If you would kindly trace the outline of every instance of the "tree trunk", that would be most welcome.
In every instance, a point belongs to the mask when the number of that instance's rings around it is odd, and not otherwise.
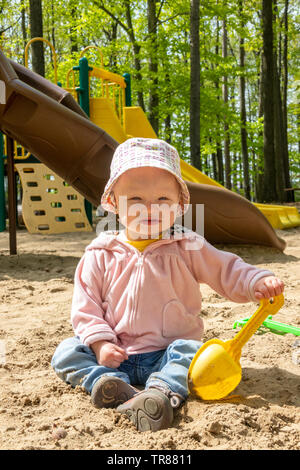
[[[276,187],[277,197],[280,202],[285,202],[287,199],[287,192],[283,191],[286,186],[285,179],[284,162],[287,155],[286,140],[285,136],[284,123],[282,100],[281,93],[280,80],[281,60],[277,60],[277,51],[274,50],[274,126],[274,144],[275,156],[276,178]],[[274,18],[274,23],[279,20],[276,0],[274,0],[275,11]],[[281,41],[279,41],[280,46]]]
[[[218,176],[218,181],[220,184],[224,186],[225,183],[224,178],[224,170],[223,157],[222,146],[220,141],[219,138],[217,138],[216,147],[217,164]]]
[[[30,0],[30,28],[31,38],[39,37],[43,37],[43,28],[42,5],[42,0]],[[45,77],[45,72],[44,51],[43,44],[40,40],[36,42],[32,43],[32,65],[33,71]]]
[[[118,25],[117,21],[113,20],[111,20],[113,21],[109,24],[107,29],[105,28],[103,29],[104,35],[105,33],[106,38],[111,45],[111,52],[108,59],[109,61],[108,66],[110,71],[115,72],[113,73],[118,73],[119,68],[118,67],[118,56],[117,45]]]
[[[215,152],[213,152],[211,156],[213,169],[213,179],[217,181],[218,180],[217,163],[217,156]]]
[[[254,168],[258,169],[255,173],[255,187],[256,201],[261,202],[263,201],[263,191],[262,193],[264,183],[263,166],[263,156],[260,152],[255,161],[255,165]],[[263,88],[262,84],[263,68],[263,59],[261,54],[260,66],[260,70],[258,83],[259,97],[259,101],[258,118],[262,118],[264,114],[263,101]],[[263,139],[263,132],[259,131],[259,139]]]
[[[230,155],[230,147],[229,126],[225,116],[224,119],[224,147],[225,169],[225,183],[227,190],[232,188],[231,182],[231,178],[230,171],[231,173]],[[226,20],[223,20],[223,27],[222,50],[222,56],[225,60],[227,56],[227,27]],[[228,103],[228,79],[226,73],[223,77],[223,99],[226,107]]]
[[[190,142],[191,164],[200,170],[202,169],[200,150],[200,53],[199,38],[200,4],[199,0],[190,0],[190,57],[191,55],[190,64]]]
[[[283,125],[283,129],[284,147],[285,151],[283,157],[284,168],[285,184],[286,189],[291,187],[290,174],[289,162],[288,141],[287,126],[288,128],[287,109],[287,95],[288,73],[288,16],[289,0],[285,0],[284,19],[284,29],[283,52],[283,73],[282,96],[282,103]],[[293,195],[291,192],[287,192],[287,201],[293,202]]]
[[[286,192],[284,191],[285,185],[284,171],[283,164],[283,156],[285,151],[284,147],[283,136],[283,125],[282,106],[280,90],[280,83],[279,76],[276,63],[276,53],[274,53],[274,88],[273,86],[274,94],[274,153],[275,157],[276,179],[276,185],[277,201],[284,202],[286,198]]]
[[[234,151],[232,158],[233,171],[232,180],[232,186],[234,190],[238,190],[238,192],[240,192],[238,186],[239,179],[238,176],[238,160],[237,155]]]
[[[25,51],[25,49],[27,42],[26,22],[26,9],[25,5],[24,0],[21,0],[21,26],[22,30],[23,46],[23,50]],[[25,52],[23,54],[23,65],[25,65]]]
[[[241,147],[242,151],[243,171],[243,180],[244,196],[249,200],[251,200],[250,188],[249,167],[248,149],[247,138],[247,131],[246,126],[247,122],[246,115],[245,90],[245,78],[243,74],[245,70],[245,58],[244,39],[241,34],[239,42],[240,42],[239,52],[241,73],[240,78],[240,105],[241,127]],[[240,24],[242,30],[244,28],[243,11],[243,7],[242,0],[239,0],[239,4]]]
[[[127,25],[128,26],[127,31],[133,47],[134,57],[135,71],[136,69],[135,77],[138,83],[141,87],[142,77],[141,70],[140,51],[141,47],[137,42],[135,36],[132,22],[130,4],[130,0],[124,0],[126,13]],[[145,111],[144,98],[142,88],[137,90],[138,101],[138,105]]]
[[[279,58],[277,61],[277,50],[273,47],[273,52],[274,56],[273,61],[273,78],[274,82],[273,86],[274,98],[274,146],[275,163],[276,175],[276,188],[277,198],[280,202],[284,202],[286,194],[284,191],[285,184],[284,180],[283,157],[284,152],[283,131],[283,126],[282,105],[280,85],[281,56],[281,36],[278,42],[279,54]],[[274,11],[273,20],[274,24],[279,21],[276,0],[273,0],[274,6]]]
[[[264,201],[271,202],[276,200],[276,175],[275,168],[274,145],[274,105],[273,101],[274,97],[273,86],[274,82],[273,61],[273,23],[272,0],[262,0],[262,24],[263,30],[262,81],[263,107],[264,111],[264,175],[262,196]]]
[[[157,51],[158,47],[157,30],[156,2],[156,0],[147,0],[147,12],[148,30],[150,45],[149,70],[150,81],[149,90],[149,121],[157,135],[159,134],[159,127],[158,108],[159,104],[158,83],[158,62]]]
[[[221,144],[218,131],[221,127],[219,114],[217,112],[216,117],[217,122],[216,145],[216,157],[217,171],[218,177],[216,178],[219,183],[223,185],[224,185],[224,172],[223,157]],[[215,52],[217,58],[219,54],[219,32],[220,28],[219,24],[219,20],[217,18],[216,37],[216,41]],[[215,86],[217,90],[218,91],[220,87],[218,77],[215,81]],[[220,100],[219,95],[219,93],[217,93],[217,97],[218,101]]]
[[[137,91],[138,104],[145,112],[144,97],[142,87],[142,77],[141,70],[140,51],[141,47],[136,40],[135,34],[132,21],[131,10],[131,4],[130,0],[123,0],[122,4],[122,9],[125,8],[126,25],[113,11],[113,5],[111,5],[112,10],[106,7],[101,0],[93,0],[93,4],[103,11],[119,25],[127,34],[132,45],[133,51],[135,71],[134,77],[136,81],[135,88]]]
[[[76,25],[77,11],[78,6],[77,2],[71,1],[73,2],[70,2],[69,6],[71,10],[71,15],[72,19],[70,23],[70,35],[71,49],[71,53],[78,52],[78,46],[77,29]]]
[[[164,120],[165,130],[165,141],[171,144],[172,140],[172,133],[171,120],[171,116],[169,113]]]
[[[171,116],[171,110],[169,107],[167,115],[164,120],[164,127],[165,139],[170,145],[172,140],[172,135]],[[167,72],[165,76],[165,82],[167,86],[168,91],[171,90],[171,86],[169,73]],[[169,91],[165,99],[169,102],[171,99],[171,94]],[[167,65],[169,64],[164,64]]]
[[[300,155],[300,114],[298,111],[297,116],[296,124],[297,126],[298,144],[298,152]]]
[[[54,8],[55,10],[54,1],[56,0],[52,0],[51,5],[52,18],[51,19],[51,36],[52,44],[54,48],[55,49],[56,49],[56,45],[55,30],[55,25]]]

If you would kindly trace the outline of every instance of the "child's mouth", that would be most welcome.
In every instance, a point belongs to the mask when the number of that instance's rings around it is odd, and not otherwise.
[[[151,225],[158,224],[159,222],[159,220],[157,219],[153,219],[149,218],[151,219],[145,219],[141,221],[141,223]]]

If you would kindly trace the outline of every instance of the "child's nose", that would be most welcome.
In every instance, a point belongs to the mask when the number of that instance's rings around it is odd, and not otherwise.
[[[146,211],[151,211],[152,208],[153,210],[155,203],[152,201],[144,201],[143,203],[144,207],[148,210]]]
[[[159,204],[158,204],[153,201],[148,202],[150,203],[146,203],[146,207],[148,212],[149,213],[153,212],[151,213],[159,212]]]

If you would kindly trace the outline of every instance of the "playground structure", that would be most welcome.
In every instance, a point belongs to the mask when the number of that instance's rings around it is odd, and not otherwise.
[[[42,230],[54,233],[61,231],[91,230],[91,207],[84,198],[97,207],[109,174],[109,168],[113,152],[117,145],[130,137],[157,137],[141,108],[131,106],[130,91],[130,77],[114,74],[102,68],[89,66],[86,57],[81,57],[78,66],[74,66],[67,74],[67,86],[63,89],[9,59],[0,51],[0,78],[6,84],[6,104],[0,104],[0,128],[7,137],[7,141],[14,139],[19,145],[14,150],[11,144],[6,146],[6,154],[10,156],[19,172],[24,190],[23,201],[23,218],[30,233]],[[276,234],[273,228],[284,228],[300,225],[300,218],[296,208],[255,204],[225,188],[181,159],[181,171],[191,193],[191,204],[205,204],[205,236],[210,242],[231,243],[252,243],[273,246],[283,251],[285,244]],[[79,203],[69,206],[68,218],[66,200],[62,201],[56,186],[46,187],[39,183],[45,178],[57,178],[60,188],[72,186],[74,199]],[[38,184],[43,194],[43,200],[38,200],[39,194],[33,192],[34,184],[30,186],[29,182]],[[37,180],[29,180],[37,165],[40,170]],[[91,97],[90,88],[98,89],[100,96]],[[16,163],[20,146],[24,147],[20,163]],[[79,71],[79,88],[75,83],[75,74]],[[49,189],[56,189],[55,199]],[[195,226],[195,215],[193,210],[193,230]],[[45,198],[46,190],[49,197]]]
[[[27,228],[30,233],[60,233],[78,231],[92,231],[92,227],[88,218],[84,198],[60,177],[52,172],[43,163],[17,163],[15,166],[19,174],[23,189],[22,208],[23,219]]]

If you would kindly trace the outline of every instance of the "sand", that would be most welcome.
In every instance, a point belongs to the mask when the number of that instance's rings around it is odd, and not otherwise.
[[[18,255],[9,257],[7,232],[0,233],[0,437],[0,449],[72,449],[181,450],[220,449],[224,450],[253,449],[300,449],[300,366],[294,358],[300,357],[300,348],[295,348],[296,335],[288,334],[283,336],[268,332],[254,335],[243,349],[241,359],[243,377],[232,398],[226,401],[206,402],[190,397],[176,413],[173,428],[154,432],[139,433],[127,418],[110,409],[98,410],[92,407],[89,396],[79,387],[73,389],[56,377],[50,365],[51,358],[57,345],[65,338],[73,335],[70,319],[70,307],[72,296],[74,270],[87,244],[95,237],[95,233],[83,233],[56,235],[31,235],[24,229],[17,233]],[[253,246],[217,246],[223,249],[239,254],[249,263],[272,270],[285,281],[285,304],[277,315],[276,320],[300,327],[299,305],[300,228],[277,232],[288,242],[284,254],[272,248]],[[205,340],[215,337],[226,340],[237,334],[232,328],[235,321],[250,315],[256,310],[256,303],[236,304],[221,297],[204,284],[201,288],[203,295],[203,310],[201,314],[205,322]]]

